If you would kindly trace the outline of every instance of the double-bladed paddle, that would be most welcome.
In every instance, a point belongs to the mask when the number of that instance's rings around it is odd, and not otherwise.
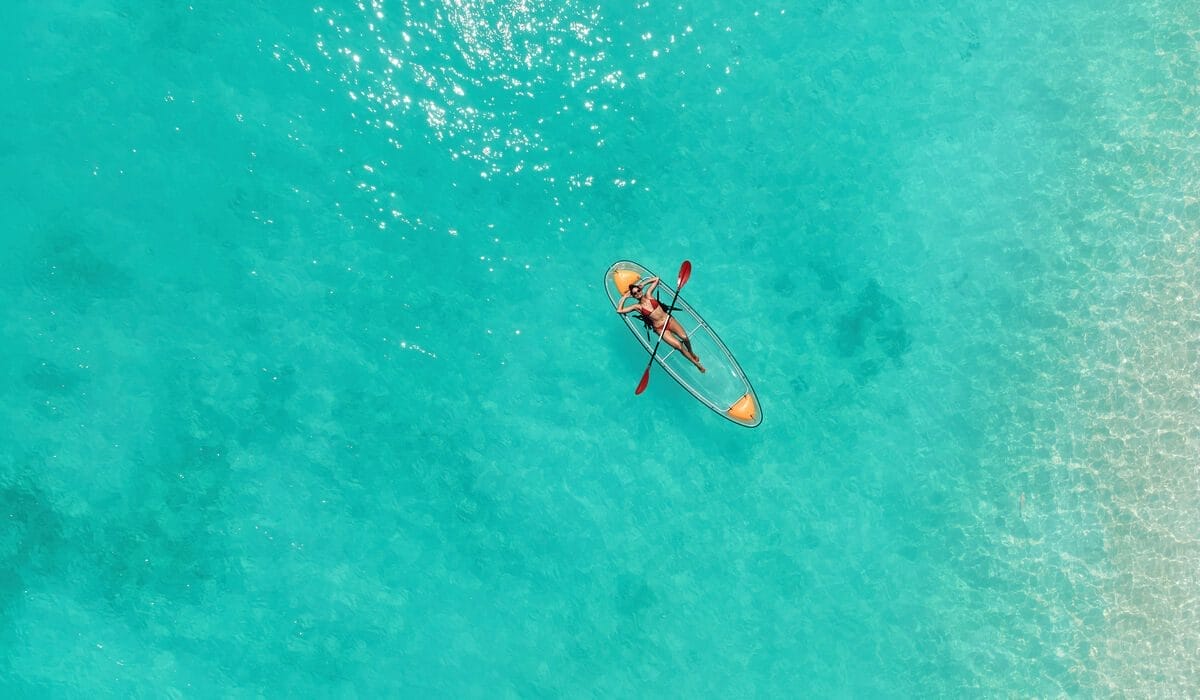
[[[677,285],[675,290],[675,294],[667,308],[668,318],[661,331],[647,366],[635,391],[635,395],[639,395],[644,391],[648,384],[650,373],[657,351],[668,328],[670,321],[670,314],[669,309],[673,308],[681,290],[690,277],[691,269],[691,261],[685,260],[679,269]]]

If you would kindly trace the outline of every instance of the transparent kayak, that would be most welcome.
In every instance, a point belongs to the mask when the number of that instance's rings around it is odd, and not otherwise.
[[[692,348],[708,372],[702,373],[685,357],[664,340],[654,360],[695,398],[725,418],[746,427],[757,427],[763,420],[756,394],[742,369],[720,338],[682,297],[674,303],[673,317],[680,322],[690,339]],[[605,289],[615,310],[630,284],[655,276],[652,272],[632,261],[624,260],[612,264],[605,276]],[[658,340],[658,334],[644,323],[638,311],[620,316],[647,352],[652,352]],[[666,279],[661,279],[654,293],[665,307],[676,292]]]

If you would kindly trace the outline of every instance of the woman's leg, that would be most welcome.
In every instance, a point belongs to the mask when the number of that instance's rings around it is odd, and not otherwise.
[[[690,354],[683,347],[677,337],[669,330],[661,336],[667,343],[672,347],[686,355]]]
[[[672,318],[667,327],[667,332],[662,336],[669,344],[680,352],[699,369],[702,373],[706,371],[699,359],[691,349],[689,340],[679,324]]]
[[[687,349],[688,354],[697,360],[699,359],[695,354],[691,346],[690,339],[677,319],[670,317],[668,325],[668,330],[676,335]]]

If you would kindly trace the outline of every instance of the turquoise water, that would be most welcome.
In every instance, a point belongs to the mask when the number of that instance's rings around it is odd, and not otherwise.
[[[5,4],[1,78],[0,381],[0,690],[8,697],[174,696],[645,697],[1184,696],[1200,693],[1200,396],[1200,131],[1200,6],[1184,1],[995,4],[837,3],[324,2],[313,4],[48,0]],[[685,257],[695,266],[684,295],[720,333],[759,390],[766,422],[746,431],[709,412],[661,373],[634,399],[645,356],[607,305],[600,275],[617,258],[635,259],[669,278]]]

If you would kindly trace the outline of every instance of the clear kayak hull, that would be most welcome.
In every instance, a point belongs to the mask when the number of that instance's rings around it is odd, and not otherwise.
[[[690,338],[692,347],[708,372],[702,373],[683,355],[663,341],[655,358],[656,362],[696,399],[732,422],[748,427],[757,427],[762,421],[762,412],[753,388],[737,361],[719,337],[684,299],[679,298],[671,315],[678,320]],[[655,276],[651,271],[632,261],[622,260],[611,265],[605,276],[605,289],[615,310],[630,283]],[[652,352],[659,336],[644,324],[636,311],[620,316],[647,353]],[[664,305],[668,304],[676,291],[666,280],[660,280],[656,293]]]

